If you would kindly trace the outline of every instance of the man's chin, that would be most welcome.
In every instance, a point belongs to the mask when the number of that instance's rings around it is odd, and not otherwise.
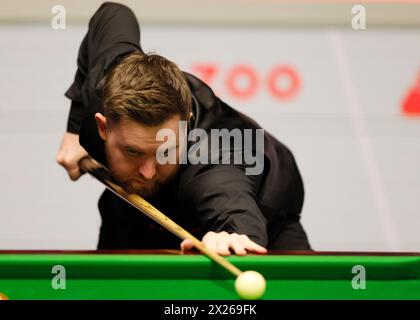
[[[150,197],[157,193],[157,192],[159,189],[157,185],[153,185],[153,186],[147,188],[143,187],[137,187],[132,184],[127,184],[123,187],[127,193],[132,194],[136,194],[145,198]]]

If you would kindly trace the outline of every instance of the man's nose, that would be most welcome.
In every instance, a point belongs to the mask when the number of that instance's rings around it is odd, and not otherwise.
[[[147,159],[146,161],[142,162],[139,166],[138,170],[141,175],[144,179],[149,180],[153,179],[156,174],[156,163],[155,159]]]

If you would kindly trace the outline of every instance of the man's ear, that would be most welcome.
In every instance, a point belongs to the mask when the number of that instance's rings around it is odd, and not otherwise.
[[[107,121],[105,116],[100,113],[96,113],[95,115],[95,119],[97,123],[98,131],[99,134],[101,138],[105,141],[107,137],[107,133],[106,131],[107,125]]]
[[[189,120],[192,118],[193,114],[193,112],[190,112],[189,117],[188,121]]]

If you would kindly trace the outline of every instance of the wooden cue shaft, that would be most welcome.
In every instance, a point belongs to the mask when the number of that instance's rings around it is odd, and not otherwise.
[[[80,160],[79,165],[82,170],[90,174],[105,185],[112,192],[138,209],[152,219],[183,240],[190,239],[195,247],[204,254],[236,276],[240,275],[242,271],[215,252],[205,247],[203,243],[186,230],[172,220],[137,194],[129,194],[122,188],[110,180],[111,176],[107,168],[89,157],[85,157]]]

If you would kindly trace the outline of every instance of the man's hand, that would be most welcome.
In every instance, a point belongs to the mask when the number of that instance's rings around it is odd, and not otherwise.
[[[61,145],[58,153],[56,159],[59,164],[65,168],[71,180],[76,180],[83,174],[79,166],[79,162],[83,157],[88,156],[87,151],[80,145],[79,140],[79,135],[71,133],[66,132],[63,137]]]
[[[248,253],[256,253],[263,254],[267,253],[267,249],[259,245],[251,240],[245,235],[241,235],[234,233],[230,234],[224,231],[219,233],[211,232],[206,233],[202,240],[203,244],[208,248],[223,256],[227,256],[231,254],[231,251],[237,255],[245,255]],[[194,247],[192,241],[186,238],[181,244],[181,251],[190,250]]]

